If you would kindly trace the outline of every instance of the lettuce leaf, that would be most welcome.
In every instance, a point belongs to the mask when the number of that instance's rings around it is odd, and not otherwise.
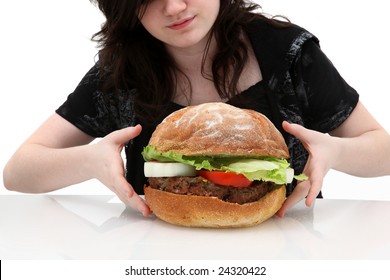
[[[242,174],[246,177],[251,181],[256,180],[271,181],[277,184],[283,184],[292,182],[292,177],[288,178],[288,174],[289,164],[286,160],[282,160],[274,158],[268,158],[267,160],[261,159],[242,159],[222,167],[221,169],[227,171],[236,172],[234,173]]]
[[[241,156],[234,156],[223,154],[212,156],[187,156],[173,153],[173,152],[158,152],[154,146],[146,146],[142,153],[145,161],[175,162],[180,162],[194,166],[198,170],[204,169],[209,171],[216,170],[235,172],[235,173],[242,174],[252,181],[255,180],[271,181],[277,184],[284,184],[292,182],[292,176],[287,176],[293,172],[288,161],[284,159],[280,159],[272,157],[261,157],[261,156],[254,158],[243,155]],[[296,176],[300,180],[305,180],[306,176],[303,174]]]

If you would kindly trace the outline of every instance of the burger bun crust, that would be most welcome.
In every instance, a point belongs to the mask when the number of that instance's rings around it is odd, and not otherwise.
[[[257,201],[241,205],[239,204],[226,202],[214,197],[176,194],[155,189],[147,185],[144,189],[146,202],[157,217],[162,220],[175,225],[190,227],[223,228],[232,228],[249,227],[259,224],[272,217],[281,207],[285,199],[286,191],[285,186],[281,186],[273,190]]]
[[[189,106],[175,112],[166,117],[156,128],[151,137],[149,145],[153,146],[160,152],[171,152],[182,155],[191,156],[196,155],[255,156],[269,156],[288,159],[289,155],[287,146],[282,135],[268,118],[259,112],[247,109],[241,109],[225,103],[219,102],[207,103],[194,106]]]

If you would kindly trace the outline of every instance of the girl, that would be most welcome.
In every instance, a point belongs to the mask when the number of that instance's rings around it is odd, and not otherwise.
[[[227,102],[238,107],[254,109],[266,115],[284,135],[289,148],[291,164],[297,173],[305,173],[310,179],[287,186],[288,196],[278,215],[283,216],[288,209],[306,196],[306,206],[311,206],[316,197],[322,197],[320,192],[324,176],[331,168],[357,176],[378,176],[390,174],[390,137],[361,103],[357,92],[346,83],[319,47],[317,38],[305,29],[290,23],[268,18],[258,12],[259,6],[246,0],[96,0],[97,5],[106,17],[106,21],[99,32],[94,35],[100,46],[99,59],[64,103],[17,150],[4,169],[4,184],[8,189],[24,192],[48,192],[87,180],[96,178],[109,188],[126,204],[138,210],[147,217],[151,211],[140,196],[145,180],[141,153],[156,125],[168,114],[185,106],[209,102]],[[124,147],[127,158],[126,165],[122,161],[121,152]],[[96,138],[102,138],[99,142],[89,144]]]

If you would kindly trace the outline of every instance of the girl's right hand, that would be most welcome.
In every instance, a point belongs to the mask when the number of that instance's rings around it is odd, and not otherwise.
[[[96,163],[99,168],[97,171],[97,179],[101,182],[117,195],[120,200],[127,205],[139,211],[145,216],[151,215],[151,210],[143,199],[137,194],[135,192],[133,188],[128,182],[125,177],[125,169],[123,160],[121,153],[125,143],[139,135],[142,129],[140,125],[133,127],[128,127],[111,133],[105,137],[95,145],[95,152],[98,157]]]

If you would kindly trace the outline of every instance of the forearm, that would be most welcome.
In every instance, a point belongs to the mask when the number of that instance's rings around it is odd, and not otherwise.
[[[356,176],[363,177],[372,177],[390,175],[390,135],[383,130],[374,130],[365,133],[357,137],[347,138],[334,138],[337,146],[338,154],[337,158],[332,168],[336,170]]]
[[[68,148],[63,148],[59,149],[46,147],[38,144],[28,144],[21,147],[12,157],[4,169],[3,178],[5,187],[11,190],[32,193],[48,192],[85,181],[94,178],[93,173],[94,156],[93,149],[93,145],[85,145]]]

